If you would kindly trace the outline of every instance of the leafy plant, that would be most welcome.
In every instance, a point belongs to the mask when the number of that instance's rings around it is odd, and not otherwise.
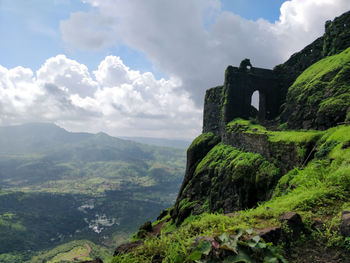
[[[265,243],[259,235],[253,235],[253,230],[251,229],[246,230],[238,229],[235,235],[230,235],[225,232],[220,235],[215,237],[212,241],[204,240],[200,242],[199,246],[196,247],[188,257],[187,261],[192,260],[196,262],[206,263],[213,262],[237,262],[256,263],[260,262],[273,263],[283,263],[287,262],[277,251],[272,245],[271,243]]]

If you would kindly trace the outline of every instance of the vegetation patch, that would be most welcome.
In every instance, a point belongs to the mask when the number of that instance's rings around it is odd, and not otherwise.
[[[292,86],[288,90],[285,114],[289,115],[288,126],[294,128],[313,128],[323,129],[328,128],[345,121],[349,121],[348,117],[350,110],[350,88],[349,84],[350,68],[350,47],[339,54],[327,57],[317,62],[305,70],[296,80]]]

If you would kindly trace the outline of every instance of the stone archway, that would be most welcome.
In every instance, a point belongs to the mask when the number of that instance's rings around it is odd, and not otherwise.
[[[257,89],[253,91],[250,97],[251,97],[251,107],[253,107],[257,110],[258,114],[257,113],[257,118],[262,121],[265,120],[266,116],[266,98],[264,92],[258,89]]]

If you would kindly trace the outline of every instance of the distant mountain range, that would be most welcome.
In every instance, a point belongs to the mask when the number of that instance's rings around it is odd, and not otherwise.
[[[118,144],[121,148],[129,145],[130,144],[124,141],[131,141],[151,145],[176,148],[185,149],[190,145],[190,141],[185,140],[142,137],[120,137],[118,138],[110,136],[102,132],[96,134],[79,132],[80,133],[70,132],[54,124],[48,123],[29,123],[27,124],[12,126],[6,126],[0,127],[0,153],[12,154],[21,153],[37,153],[44,152],[53,148],[67,145],[76,144],[87,140],[99,138],[100,142],[103,140],[106,142],[113,141],[114,145]]]
[[[77,239],[87,239],[101,245],[118,243],[125,239],[143,222],[151,219],[174,201],[184,175],[185,165],[185,149],[180,147],[184,142],[173,140],[154,139],[147,141],[168,146],[176,143],[178,148],[165,147],[143,144],[133,141],[116,138],[103,133],[94,134],[69,132],[53,124],[39,123],[32,123],[18,126],[0,127],[0,263],[3,254],[12,254],[33,249],[34,253],[16,255],[14,262],[21,262],[32,257],[36,251],[48,248]],[[146,143],[146,139],[137,138]]]
[[[183,149],[187,149],[190,146],[191,142],[190,140],[170,139],[157,138],[149,137],[121,137],[119,138],[124,139],[134,141],[139,143],[153,145],[167,147],[171,147]]]

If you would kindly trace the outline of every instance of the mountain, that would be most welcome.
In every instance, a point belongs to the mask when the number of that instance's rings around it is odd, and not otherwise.
[[[21,262],[29,259],[44,249],[51,249],[61,244],[76,240],[87,240],[53,249],[58,253],[65,249],[89,245],[97,254],[106,255],[106,247],[113,247],[129,237],[144,220],[151,219],[174,201],[182,180],[185,166],[185,151],[180,149],[147,145],[112,137],[104,133],[93,134],[85,133],[72,133],[52,124],[32,123],[23,125],[0,128],[0,262]]]
[[[161,138],[143,137],[121,137],[122,139],[134,141],[139,143],[153,145],[167,147],[171,147],[183,149],[187,149],[191,143],[191,141],[175,139],[165,139]]]
[[[92,137],[92,134],[84,133],[70,133],[63,129],[53,124],[47,123],[30,123],[22,125],[5,127],[0,127],[0,153],[9,154],[39,153],[49,150],[55,147],[72,143],[77,143]]]
[[[274,262],[278,263],[291,262],[299,263],[316,262],[350,262],[349,250],[350,230],[350,114],[350,11],[331,21],[326,21],[325,34],[273,70],[256,68],[246,59],[242,61],[239,67],[227,66],[223,85],[207,90],[204,105],[203,133],[194,140],[187,151],[187,162],[185,175],[174,205],[161,213],[156,221],[143,223],[131,241],[115,249],[113,262]],[[259,90],[259,110],[253,109],[250,103],[252,94]]]

